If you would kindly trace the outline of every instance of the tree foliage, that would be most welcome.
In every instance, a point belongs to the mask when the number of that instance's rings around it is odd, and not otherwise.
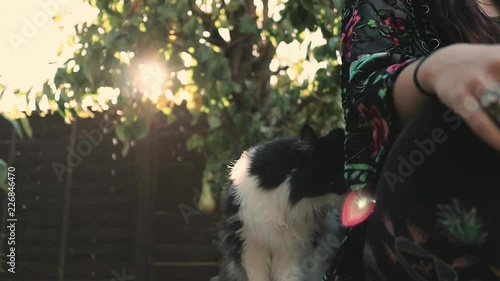
[[[90,4],[100,10],[95,22],[75,26],[76,35],[69,39],[69,44],[77,47],[73,57],[56,73],[53,84],[48,83],[41,94],[47,96],[51,109],[58,112],[68,120],[77,115],[81,118],[92,117],[92,111],[107,111],[116,122],[116,133],[127,149],[129,142],[147,137],[149,120],[157,110],[171,116],[172,108],[183,102],[197,120],[205,117],[209,126],[207,135],[193,135],[186,145],[207,155],[205,183],[216,189],[225,181],[226,165],[244,149],[262,140],[284,135],[297,133],[302,125],[307,122],[323,133],[342,124],[339,96],[339,67],[337,59],[339,52],[340,3],[336,0],[184,0],[89,0]],[[304,50],[296,50],[300,58],[291,61],[281,60],[277,53],[280,45],[309,42],[309,35],[319,30],[324,40],[309,43]],[[300,80],[307,62],[323,62],[314,76]],[[119,96],[103,97],[98,93],[107,93],[119,90]]]

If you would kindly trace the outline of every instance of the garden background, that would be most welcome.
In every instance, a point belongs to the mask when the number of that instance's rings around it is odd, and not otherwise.
[[[343,125],[339,97],[341,0],[94,0],[41,0],[28,3],[5,1],[0,10],[4,39],[0,47],[0,186],[6,192],[0,192],[0,268],[1,280],[81,280],[148,280],[183,281],[206,280],[217,274],[218,253],[216,247],[217,200],[227,180],[227,167],[244,149],[271,138],[297,134],[305,122],[321,133]],[[12,266],[11,240],[15,240],[15,274],[8,271]],[[15,213],[8,209],[13,197],[15,201]],[[14,239],[10,226],[15,221]]]

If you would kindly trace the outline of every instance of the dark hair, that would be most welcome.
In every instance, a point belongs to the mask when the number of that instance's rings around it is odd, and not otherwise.
[[[430,0],[429,3],[433,8],[435,20],[437,24],[437,29],[441,38],[448,44],[455,43],[500,43],[500,26],[488,17],[482,10],[476,0]],[[496,6],[500,8],[500,0],[493,0]]]

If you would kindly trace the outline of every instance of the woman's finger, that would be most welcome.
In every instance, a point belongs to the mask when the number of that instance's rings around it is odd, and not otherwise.
[[[481,107],[479,105],[476,100],[477,108],[465,108],[465,112],[459,114],[463,117],[465,121],[474,132],[487,143],[498,151],[500,151],[500,129]]]

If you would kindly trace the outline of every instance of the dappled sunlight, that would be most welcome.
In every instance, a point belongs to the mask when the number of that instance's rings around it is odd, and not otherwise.
[[[105,110],[106,110],[110,107],[108,107],[109,102],[114,105],[117,104],[117,100],[119,95],[120,95],[120,89],[118,88],[104,87],[100,87],[97,92],[97,103]]]
[[[0,101],[0,112],[5,112],[13,105],[17,110],[30,112],[38,109],[45,111],[56,109],[55,102],[52,106],[43,95],[35,94],[41,92],[44,81],[48,80],[50,85],[58,67],[63,66],[65,61],[77,50],[87,46],[68,38],[75,32],[74,26],[83,27],[81,23],[91,21],[96,18],[98,10],[79,0],[60,1],[68,4],[60,4],[56,1],[49,0],[26,5],[20,2],[8,2],[8,9],[2,10],[0,32],[7,34],[8,39],[0,43],[0,83],[11,89],[20,89],[27,92],[33,86],[27,97],[19,98],[6,92]],[[197,66],[197,61],[188,52],[181,52],[181,57],[187,70],[181,70],[171,73],[154,63],[145,62],[139,65],[135,75],[125,80],[134,83],[135,90],[155,104],[161,99],[176,103],[193,100],[193,95],[201,90],[194,86],[191,68]],[[326,43],[320,31],[310,32],[306,30],[302,42],[295,40],[288,44],[283,42],[278,44],[275,57],[270,65],[271,72],[286,67],[286,73],[290,79],[300,84],[307,80],[312,81],[318,69],[326,67],[326,62],[319,63],[312,56],[305,61],[306,54],[310,49]],[[116,105],[116,98],[100,97],[102,90],[98,90],[96,97],[85,96],[79,106],[85,109],[107,110],[110,106],[105,103],[111,101]],[[280,11],[285,8],[286,1],[272,0],[268,4],[267,17],[276,21],[281,18]],[[214,9],[220,8],[220,4],[210,0],[197,0],[196,3],[201,10],[210,14]],[[114,55],[122,64],[130,66],[135,56],[134,51],[120,51]],[[168,80],[172,77],[177,78],[184,87],[176,93],[168,92]],[[264,7],[261,1],[255,1],[258,25],[262,25]],[[225,42],[231,42],[230,31],[233,27],[221,27],[217,30]],[[67,63],[67,68],[76,73],[83,68],[72,60]],[[54,88],[55,99],[59,100],[61,91]],[[108,28],[99,28],[99,34],[106,35]],[[270,78],[273,86],[278,82],[277,75]],[[66,103],[65,107],[72,107],[71,103]],[[87,52],[83,49],[82,56]],[[126,85],[115,85],[121,87]]]
[[[50,105],[48,99],[46,95],[43,95],[40,100],[39,105],[40,110],[46,112],[44,111],[48,111],[50,109]]]
[[[5,112],[10,113],[13,109],[17,109],[21,107],[22,101],[18,103],[20,97],[16,97],[13,91],[7,90],[3,92],[3,93],[0,100],[0,112]]]
[[[148,98],[153,102],[157,102],[159,96],[163,93],[162,89],[166,79],[166,74],[159,65],[155,64],[140,64],[139,67],[138,79],[140,80],[141,91],[142,91],[144,96]]]
[[[212,8],[213,3],[214,5],[214,1],[212,0],[196,0],[195,2],[198,7],[200,7],[201,10],[206,13],[211,13],[213,9]],[[220,7],[220,3],[217,3],[218,7],[216,5],[216,8],[218,8]]]
[[[191,55],[185,52],[181,52],[181,54],[180,55],[184,63],[184,66],[188,68],[189,67],[193,66],[193,59]]]
[[[122,63],[128,65],[130,64],[132,58],[133,59],[135,55],[135,53],[130,51],[126,52],[122,51],[118,53],[115,56],[119,59],[120,63]]]
[[[227,28],[219,28],[219,33],[223,39],[227,42],[230,42],[231,40],[230,34],[230,30]]]
[[[180,91],[176,96],[171,90],[167,90],[163,96],[165,98],[169,101],[170,101],[176,104],[176,105],[180,105],[182,102],[187,101],[191,101],[193,96],[194,95],[190,92],[186,91]]]
[[[188,71],[184,70],[180,70],[176,75],[176,76],[180,81],[183,85],[187,85],[189,82],[190,77]]]
[[[288,1],[273,0],[269,0],[268,3],[268,12],[267,17],[272,18],[274,21],[278,21],[282,19],[281,18],[280,11],[284,9],[285,5]],[[254,5],[256,6],[257,14],[258,16],[263,18],[263,13],[264,9],[263,2],[259,0],[254,0]]]
[[[292,80],[297,80],[298,83],[302,83],[306,80],[313,81],[316,73],[318,69],[327,67],[327,62],[325,61],[319,62],[311,56],[310,60],[305,60],[308,50],[326,44],[326,42],[321,31],[311,32],[306,30],[303,43],[295,40],[290,43],[280,42],[278,45],[276,52],[276,58],[271,63],[269,68],[273,71],[277,71],[279,68],[288,66],[287,73]],[[297,70],[289,66],[301,64],[301,71],[297,73]]]
[[[138,71],[134,77],[137,81],[139,88],[136,89],[143,97],[148,99],[160,109],[172,103],[179,105],[184,101],[188,101],[192,100],[193,92],[195,91],[188,91],[188,86],[192,78],[189,71],[183,70],[173,73],[168,74],[168,70],[155,63],[149,63],[145,64],[139,64]],[[175,76],[186,89],[187,90],[180,90],[174,94],[167,86],[168,82],[168,78]],[[183,58],[186,65],[192,65],[192,58],[186,53],[184,53]]]

